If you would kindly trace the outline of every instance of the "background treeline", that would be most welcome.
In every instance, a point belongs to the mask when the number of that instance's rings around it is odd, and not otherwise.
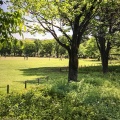
[[[67,53],[66,49],[65,49],[58,44],[54,39],[42,40],[36,39],[32,39],[18,40],[14,38],[10,38],[6,40],[1,40],[0,43],[0,55],[3,56],[21,56],[38,57],[55,57],[60,58],[58,57],[63,57],[67,58],[68,57],[68,53]],[[100,58],[100,54],[96,43],[94,38],[93,37],[89,38],[87,38],[89,39],[81,43],[78,56],[81,58]],[[112,55],[111,58],[117,59],[117,54],[120,53],[120,48],[116,46],[114,46],[113,49],[111,49],[110,55]],[[65,38],[62,36],[61,35],[61,40],[66,42]]]
[[[58,44],[54,39],[46,40],[32,39],[18,40],[14,38],[10,38],[7,40],[1,40],[0,43],[0,55],[3,56],[23,56],[36,57],[34,56],[43,57],[59,57],[61,55],[65,55],[67,54],[65,49]]]

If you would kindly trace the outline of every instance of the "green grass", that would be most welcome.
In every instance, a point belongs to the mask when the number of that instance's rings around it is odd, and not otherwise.
[[[88,59],[84,60],[79,59],[79,67],[78,82],[72,82],[68,84],[67,79],[67,72],[64,68],[68,65],[68,58],[61,61],[59,59],[39,58],[29,58],[27,61],[22,58],[16,57],[8,57],[6,58],[0,58],[0,90],[1,94],[0,99],[0,116],[2,120],[11,119],[24,119],[47,120],[120,120],[120,61],[114,61],[114,66],[110,63],[109,73],[105,75],[102,74],[100,62],[93,60]],[[6,95],[6,86],[8,83],[10,86],[10,94]],[[28,80],[28,85],[26,90],[24,87],[24,81]],[[41,78],[39,86],[38,84],[36,78]],[[49,76],[48,81],[43,77]],[[60,72],[60,68],[63,70]]]
[[[29,80],[29,81],[33,81],[43,76],[48,76],[49,74],[46,69],[45,68],[49,67],[49,68],[53,67],[57,67],[59,68],[61,66],[67,65],[67,60],[60,61],[59,59],[54,59],[50,60],[45,58],[29,58],[28,60],[24,60],[24,58],[20,57],[8,57],[4,58],[0,58],[0,87],[0,91],[5,91],[7,85],[9,84],[11,90],[22,90],[23,87],[24,89],[24,81]],[[45,69],[46,71],[44,71]]]
[[[37,85],[37,79],[41,77],[41,81],[39,82],[43,83],[47,82],[43,77],[49,76],[49,82],[53,82],[53,80],[56,80],[63,79],[67,81],[67,76],[68,72],[67,70],[63,68],[68,66],[68,59],[64,59],[61,61],[60,59],[52,58],[51,59],[47,58],[37,58],[29,57],[28,60],[24,60],[24,58],[22,57],[5,57],[7,58],[1,57],[0,60],[0,93],[6,93],[6,86],[9,85],[10,85],[10,92],[17,91],[23,91],[24,93],[24,82],[27,81],[28,81],[27,89],[28,89]],[[80,66],[78,77],[78,81],[82,80],[83,79],[90,79],[91,76],[97,79],[96,81],[100,81],[98,79],[102,80],[101,79],[101,77],[104,79],[107,79],[106,78],[103,78],[103,76],[101,72],[101,63],[98,61],[87,59],[84,60],[80,59],[79,62],[79,68]],[[115,71],[119,72],[119,65],[114,68],[115,67],[111,67],[110,70],[117,70]],[[117,77],[114,79],[119,79],[119,77],[118,76],[114,76]],[[60,72],[60,67],[62,70],[62,72]],[[117,64],[119,63],[117,62],[116,62]],[[109,81],[109,78],[107,78],[108,79]]]
[[[0,60],[0,93],[3,92],[5,93],[6,91],[6,86],[9,85],[10,85],[10,91],[14,91],[19,90],[17,91],[24,89],[24,81],[28,80],[30,83],[27,88],[35,86],[31,83],[34,83],[39,78],[49,76],[50,79],[61,79],[59,78],[67,79],[67,72],[60,72],[60,68],[68,66],[68,59],[63,59],[62,61],[59,59],[55,59],[51,58],[49,61],[49,58],[35,58],[29,57],[28,60],[24,60],[24,58],[20,57],[5,57],[7,58],[1,57]],[[97,64],[100,62],[94,61],[84,60],[80,60],[79,62],[82,66],[86,65],[90,65]]]

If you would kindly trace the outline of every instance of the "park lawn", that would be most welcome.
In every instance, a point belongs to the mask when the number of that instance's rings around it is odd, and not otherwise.
[[[120,61],[113,61],[114,64],[110,64],[110,72],[104,76],[101,70],[101,63],[95,60],[85,59],[86,60],[79,59],[79,67],[78,82],[70,82],[68,85],[67,78],[68,69],[66,70],[68,63],[68,59],[64,59],[62,60],[54,58],[34,58],[30,57],[28,60],[24,60],[24,58],[20,57],[12,57],[2,58],[1,56],[0,61],[0,90],[1,94],[0,99],[0,115],[1,119],[38,119],[42,120],[47,119],[53,119],[66,120],[66,118],[69,120],[120,120]],[[6,87],[8,83],[10,86],[10,94],[6,94]],[[28,79],[27,89],[24,88],[24,82]],[[40,84],[37,83],[37,78],[41,78],[40,80]],[[45,77],[49,76],[48,81]]]
[[[64,59],[62,60],[54,58],[45,58],[29,57],[28,60],[24,60],[24,58],[22,57],[1,57],[0,60],[0,93],[4,92],[5,94],[6,90],[6,86],[9,85],[10,87],[10,91],[20,91],[24,90],[24,83],[26,80],[30,82],[30,83],[27,87],[27,88],[32,87],[37,84],[37,79],[43,77],[49,76],[49,79],[58,79],[62,78],[67,80],[67,73],[64,67],[67,67],[68,65],[68,59]],[[79,66],[81,67],[87,65],[85,66],[98,65],[101,63],[97,61],[85,60],[79,60]],[[60,72],[60,68],[62,68],[63,66],[63,68],[62,70],[66,72]]]
[[[10,91],[24,91],[25,85],[25,81],[28,81],[27,89],[34,87],[39,84],[37,82],[38,78],[42,79],[39,81],[42,83],[48,82],[45,78],[48,76],[49,76],[49,82],[53,82],[51,81],[56,80],[63,79],[67,81],[68,68],[66,69],[65,69],[68,65],[68,59],[64,59],[62,60],[55,58],[45,58],[29,57],[28,60],[24,60],[24,58],[22,57],[1,57],[0,60],[0,93],[6,93],[6,86],[9,85],[10,87]],[[88,59],[80,59],[79,62],[79,67],[80,67],[79,71],[78,80],[81,81],[79,80],[86,78],[88,75],[88,79],[91,75],[95,78],[94,73],[96,76],[96,72],[102,76],[101,71],[101,64],[99,61]],[[61,70],[63,72],[60,72],[60,68]],[[102,79],[100,78],[98,77],[98,79]],[[116,62],[117,64],[119,63],[117,62]],[[90,67],[91,66],[93,67]]]
[[[67,60],[61,61],[58,59],[50,59],[49,61],[49,58],[35,58],[29,57],[28,60],[24,60],[24,58],[22,57],[7,57],[5,58],[1,57],[0,60],[0,92],[5,91],[7,85],[10,85],[10,89],[13,90],[22,90],[24,87],[24,81],[28,80],[30,81],[37,80],[35,79],[42,77],[42,76],[46,76],[50,73],[44,73],[44,72],[42,69],[41,71],[39,70],[40,68],[43,69],[47,67],[59,67],[63,65],[67,65]]]

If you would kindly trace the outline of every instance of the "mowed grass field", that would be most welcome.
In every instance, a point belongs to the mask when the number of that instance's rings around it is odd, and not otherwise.
[[[36,86],[37,85],[38,85],[37,79],[40,78],[40,84],[47,83],[63,79],[63,80],[67,81],[68,74],[68,70],[64,69],[68,66],[68,59],[64,59],[62,60],[55,58],[45,58],[29,57],[28,60],[27,60],[22,57],[1,57],[0,60],[0,93],[6,93],[6,88],[8,84],[10,87],[10,92],[18,91],[19,92],[23,92]],[[103,75],[101,71],[101,65],[100,61],[97,61],[88,59],[82,60],[80,58],[79,63],[80,70],[79,68],[79,70],[78,81],[82,81],[80,80],[91,78],[92,76],[98,80],[98,83]],[[117,74],[115,79],[119,81],[120,79],[119,72],[119,61],[116,62],[117,65],[115,69],[117,73],[115,74]],[[110,74],[103,78],[105,79],[109,79],[112,75]],[[27,88],[26,90],[25,88],[25,81],[28,81]],[[48,81],[45,79],[48,75],[49,76]],[[61,69],[62,71],[59,70]],[[98,79],[97,77],[98,75]]]
[[[58,67],[63,66],[68,64],[68,60],[65,60],[61,61],[58,59],[40,58],[35,58],[29,57],[28,60],[24,60],[24,58],[22,57],[5,57],[7,58],[1,57],[0,60],[0,92],[4,92],[6,90],[6,86],[9,85],[10,85],[10,91],[13,91],[20,90],[24,89],[24,83],[26,80],[31,81],[31,85],[30,83],[29,86],[33,86],[32,82],[32,80],[34,84],[34,82],[37,78],[44,77],[50,75],[55,77],[57,75],[55,74],[51,74],[48,69],[54,67]]]

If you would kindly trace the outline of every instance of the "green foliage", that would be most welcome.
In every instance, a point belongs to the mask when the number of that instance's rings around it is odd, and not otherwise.
[[[60,73],[59,68],[63,66],[68,64],[67,58],[62,61],[58,59],[51,59],[50,61],[46,58],[29,58],[28,62],[22,58],[1,58],[0,67],[1,71],[0,75],[0,79],[1,83],[0,90],[7,84],[10,84],[10,94],[0,93],[0,119],[21,119],[50,120],[96,120],[120,120],[120,86],[120,74],[119,76],[120,69],[119,65],[110,67],[110,73],[104,75],[100,72],[101,66],[89,66],[80,68],[79,73],[78,82],[72,82],[68,83],[67,80],[65,71],[61,72]],[[40,83],[38,86],[36,79],[42,76],[50,76],[48,81],[44,80],[40,81]],[[96,64],[99,62],[87,60],[80,60],[80,64]],[[29,80],[28,87],[27,89],[24,89],[24,80]],[[31,81],[34,79],[35,83]],[[4,90],[6,91],[6,87]]]
[[[120,28],[119,23],[120,19],[119,15],[120,13],[120,9],[119,7],[120,3],[118,1],[120,0],[113,1],[111,0],[106,2],[101,6],[100,6],[98,10],[100,12],[96,12],[96,15],[94,19],[92,19],[91,26],[92,24],[91,28],[92,28],[90,32],[92,35],[93,36],[95,37],[98,48],[101,56],[101,60],[103,69],[103,73],[107,73],[108,69],[108,66],[109,54],[111,50],[115,45],[116,47],[118,43],[119,46],[120,41],[118,37],[119,35]]]
[[[43,55],[47,56],[51,56],[52,55],[53,47],[53,40],[44,40],[40,43],[42,43],[42,49],[40,53],[43,57]]]
[[[67,53],[66,49],[64,47],[60,46],[58,42],[55,41],[54,44],[54,50],[57,57],[58,58],[60,56],[64,55],[64,57]],[[59,38],[61,42],[67,45],[68,47],[69,45],[69,43],[68,43],[66,38],[64,36],[60,36]]]
[[[97,120],[102,120],[102,119],[106,120],[110,120],[114,119],[119,120],[120,118],[120,113],[119,115],[120,109],[120,97],[119,90],[112,87],[111,89],[109,84],[107,83],[111,81],[108,81],[104,82],[102,86],[103,87],[97,87],[95,84],[86,82],[89,80],[81,80],[80,82],[76,83],[72,82],[68,84],[63,80],[57,80],[57,81],[49,85],[41,85],[40,87],[36,87],[35,89],[23,94],[13,93],[6,96],[1,96],[0,99],[0,115],[2,119],[32,119],[37,119],[44,120],[44,119],[48,120],[52,119],[67,120]],[[112,83],[111,86],[113,86]]]
[[[43,31],[44,33],[49,32],[59,44],[67,50],[70,50],[72,45],[75,46],[72,44],[76,44],[76,47],[78,47],[81,41],[86,28],[87,27],[92,16],[95,12],[99,5],[100,5],[101,1],[86,0],[82,1],[77,0],[77,1],[66,0],[62,1],[56,1],[52,0],[48,1],[35,1],[29,0],[25,1],[26,4],[22,4],[24,3],[24,0],[19,1],[15,0],[11,0],[12,5],[13,3],[13,8],[10,9],[20,10],[24,10],[25,13],[29,13],[28,14],[29,17],[25,19],[28,23],[31,22],[36,23],[32,26],[28,26],[32,32],[32,33],[39,32]],[[59,33],[65,37],[67,42],[65,43],[59,39]],[[72,31],[72,37],[69,36],[69,32]],[[30,20],[29,18],[30,16]]]
[[[0,8],[0,24],[1,22],[0,27],[0,33],[1,39],[7,39],[10,35],[11,37],[13,32],[14,33],[19,32],[20,36],[22,33],[21,32],[23,25],[23,20],[21,19],[22,15],[21,11],[19,10],[12,12],[4,12],[3,9]]]
[[[15,52],[13,53],[16,54],[16,48],[17,50],[16,45],[17,43],[16,44],[14,39],[14,45],[12,45],[11,39],[13,35],[13,33],[20,33],[18,34],[22,35],[23,23],[24,23],[22,19],[21,20],[22,16],[22,11],[18,10],[9,11],[5,12],[4,11],[1,7],[1,6],[0,7],[0,51],[1,55],[11,54],[11,52]],[[2,4],[6,3],[1,0],[0,3],[1,1],[0,5],[3,5]],[[11,50],[12,48],[13,46],[13,51]],[[17,40],[15,41],[17,42]]]
[[[91,37],[91,38],[84,42],[80,44],[80,46],[79,53],[80,57],[85,57],[86,58],[87,57],[92,58],[96,58],[100,56],[99,51],[98,53],[97,43],[96,45],[94,37]]]
[[[11,50],[11,55],[13,53],[14,56],[22,56],[23,50],[23,41],[15,39],[16,38],[12,38],[11,41],[11,47],[12,45]]]
[[[41,44],[42,45],[40,40],[39,39],[34,41],[35,45],[35,52],[37,56],[40,54],[40,49],[42,48]]]
[[[6,54],[10,55],[11,53],[12,44],[11,43],[11,38],[8,38],[4,39],[0,39],[1,48],[0,51],[1,55],[6,55]]]
[[[37,51],[35,51],[36,47],[35,49],[35,45],[34,41],[30,40],[25,40],[24,42],[24,46],[23,50],[25,55],[28,56],[35,56],[35,52]]]

